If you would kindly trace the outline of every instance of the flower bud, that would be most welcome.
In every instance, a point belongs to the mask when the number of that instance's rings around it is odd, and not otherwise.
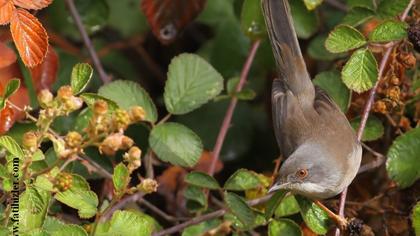
[[[57,98],[61,100],[65,100],[69,99],[73,96],[73,92],[71,86],[65,85],[67,86],[63,86],[58,89],[57,94]]]
[[[126,136],[123,136],[121,142],[121,146],[120,148],[124,150],[125,150],[131,147],[132,145],[133,147],[134,141],[132,139]]]
[[[40,105],[41,107],[45,108],[49,106],[53,100],[53,95],[48,89],[44,89],[39,92],[37,97]]]
[[[145,118],[146,113],[145,112],[143,108],[139,106],[135,106],[130,109],[130,118],[132,122],[136,122],[143,121]]]
[[[130,148],[130,150],[126,153],[124,155],[124,161],[128,163],[127,166],[128,170],[129,168],[130,173],[141,166],[141,151],[138,147],[134,146]]]
[[[119,150],[122,144],[122,141],[123,135],[119,133],[117,133],[109,136],[100,144],[99,149],[100,152],[105,154],[106,155],[111,156],[115,155],[116,151]]]
[[[130,117],[127,111],[121,109],[117,109],[114,114],[113,120],[113,124],[118,130],[122,129],[125,130],[130,123]]]
[[[96,101],[95,101],[93,110],[96,115],[102,115],[106,114],[108,110],[108,106],[107,102],[106,102],[102,100],[98,100]]]
[[[82,137],[78,132],[72,131],[68,133],[65,138],[66,144],[69,148],[75,148],[80,146],[82,142]]]
[[[35,132],[31,131],[24,133],[22,141],[23,146],[27,149],[32,152],[36,150],[38,146],[38,138]]]
[[[158,183],[153,179],[144,179],[138,186],[137,184],[137,188],[141,191],[147,194],[150,193],[155,192],[157,191]]]

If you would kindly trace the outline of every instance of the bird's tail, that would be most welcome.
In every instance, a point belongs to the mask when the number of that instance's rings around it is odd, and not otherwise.
[[[295,96],[300,97],[306,100],[314,97],[314,88],[307,71],[306,66],[301,53],[293,23],[288,2],[287,0],[262,0],[263,9],[268,32],[272,46],[275,59],[277,63],[281,79],[285,81],[287,86]]]

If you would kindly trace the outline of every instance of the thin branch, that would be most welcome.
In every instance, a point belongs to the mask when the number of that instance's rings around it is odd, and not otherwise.
[[[385,163],[386,157],[382,154],[374,150],[367,145],[363,143],[362,144],[362,145],[366,150],[370,152],[375,156],[376,160],[370,162],[366,164],[365,164],[359,168],[358,174],[364,173],[365,172],[376,168],[380,166]]]
[[[201,223],[202,222],[216,218],[223,216],[223,215],[228,211],[224,209],[220,209],[220,210],[215,211],[192,219],[183,223],[179,224],[169,228],[153,234],[153,236],[161,236],[170,235],[180,231],[189,226]],[[253,206],[258,205],[264,203],[270,199],[272,195],[273,194],[269,194],[265,196],[257,199],[251,200],[247,202],[249,206]]]
[[[385,71],[385,68],[389,59],[390,55],[396,44],[392,47],[387,48],[385,53],[381,61],[379,69],[378,78],[373,88],[370,90],[368,99],[363,112],[360,126],[357,133],[357,137],[358,141],[362,141],[361,140],[366,124],[368,118],[374,101],[377,89],[381,81],[383,75]],[[344,218],[344,211],[347,192],[347,187],[342,193],[340,197],[339,211],[339,215]],[[415,0],[411,0],[401,17],[401,21],[405,20],[407,16],[409,11],[414,4]],[[340,236],[340,230],[341,229],[337,228],[335,234],[336,236]]]
[[[208,173],[209,175],[213,175],[215,170],[216,164],[219,158],[222,147],[233,116],[234,111],[238,100],[234,95],[231,100],[220,129],[212,154],[212,161],[209,168]],[[235,91],[240,93],[245,83],[247,78],[258,48],[260,44],[260,40],[256,40],[252,45],[245,63],[242,69],[240,79]]]
[[[169,215],[148,201],[143,198],[141,198],[137,201],[142,205],[143,205],[151,211],[155,213],[164,219],[169,222],[177,222],[181,220],[183,220],[178,217],[176,217]]]
[[[325,0],[325,2],[333,7],[334,7],[339,10],[345,12],[349,11],[348,10],[348,7],[343,3],[338,0]]]
[[[108,210],[105,212],[101,218],[101,220],[105,220],[109,218],[115,211],[123,208],[126,204],[139,201],[145,194],[144,192],[138,192],[131,195],[129,195],[125,197],[120,200]]]
[[[67,6],[72,16],[81,35],[85,45],[87,48],[94,65],[98,73],[100,78],[103,82],[103,83],[107,83],[110,82],[110,77],[106,74],[100,61],[95,50],[91,41],[85,29],[80,16],[76,8],[73,0],[65,0]]]

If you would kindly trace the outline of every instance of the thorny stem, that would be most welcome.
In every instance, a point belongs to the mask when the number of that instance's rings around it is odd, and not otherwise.
[[[153,236],[159,236],[170,235],[180,231],[189,226],[196,224],[198,224],[205,221],[223,216],[227,211],[226,209],[219,209],[219,210],[197,217],[193,218],[190,220],[167,229],[158,232],[153,234]],[[253,206],[261,204],[267,202],[272,196],[272,194],[269,194],[265,196],[260,198],[248,201],[247,202],[248,206]]]
[[[394,46],[387,48],[385,53],[381,61],[379,69],[378,78],[373,88],[370,90],[368,99],[363,112],[360,125],[357,134],[357,138],[360,142],[365,128],[368,117],[374,101],[377,89],[381,81],[381,79],[385,71],[386,66],[391,53],[394,48],[396,44]],[[339,211],[339,215],[344,218],[344,211],[346,199],[347,191],[347,187],[342,193],[340,197]],[[401,16],[400,20],[403,21],[405,20],[409,12],[415,1],[416,0],[411,0]],[[337,228],[334,236],[340,236],[341,233],[339,228]]]
[[[72,16],[81,35],[85,45],[87,48],[94,65],[103,83],[107,83],[110,82],[110,78],[105,72],[97,54],[89,37],[85,29],[80,16],[76,8],[73,0],[65,0],[65,1]]]
[[[212,161],[209,168],[208,173],[209,175],[213,175],[214,173],[217,161],[219,158],[222,147],[233,116],[234,111],[238,100],[236,96],[232,96],[229,106],[227,110],[216,141],[212,154]],[[255,40],[252,45],[245,63],[242,69],[240,79],[235,91],[240,92],[244,85],[248,76],[250,69],[255,57],[258,48],[260,44],[260,40]]]

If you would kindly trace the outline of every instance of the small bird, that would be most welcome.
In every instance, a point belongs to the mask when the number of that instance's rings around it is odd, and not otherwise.
[[[324,91],[313,84],[307,71],[299,46],[287,0],[262,0],[262,3],[267,29],[278,68],[278,78],[274,80],[272,88],[272,109],[275,134],[281,155],[286,159],[280,168],[279,175],[269,192],[282,189],[307,197],[316,201],[322,199],[330,198],[339,194],[350,184],[357,174],[360,165],[362,153],[361,145],[357,140],[355,133],[344,114],[336,104]],[[333,219],[337,220],[339,224],[346,224],[345,220],[334,214]]]

